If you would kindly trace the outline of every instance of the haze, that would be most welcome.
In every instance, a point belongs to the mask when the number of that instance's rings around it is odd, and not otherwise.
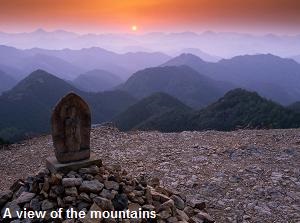
[[[30,31],[42,27],[48,30],[64,29],[83,33],[90,32],[96,33],[105,32],[131,32],[131,25],[138,25],[140,33],[158,31],[169,32],[188,31],[186,30],[199,32],[206,30],[257,33],[299,34],[300,25],[300,2],[296,0],[242,0],[228,0],[224,1],[216,0],[162,0],[158,1],[138,0],[113,0],[109,1],[89,0],[85,1],[79,0],[45,0],[41,1],[31,0],[1,0],[0,17],[0,30],[11,32]]]

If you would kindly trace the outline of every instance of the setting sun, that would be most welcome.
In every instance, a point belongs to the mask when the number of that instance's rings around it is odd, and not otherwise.
[[[134,24],[131,28],[132,31],[137,31],[138,29],[139,28],[135,25]]]

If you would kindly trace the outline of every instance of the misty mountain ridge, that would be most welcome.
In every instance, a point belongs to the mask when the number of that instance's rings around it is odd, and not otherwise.
[[[79,50],[66,49],[60,50],[50,50],[42,49],[34,48],[36,49],[27,50],[27,52],[34,54],[38,53],[57,57],[77,66],[86,71],[97,69],[102,69],[116,74],[123,79],[127,79],[132,73],[144,68],[149,67],[156,66],[170,59],[170,56],[159,52],[140,52],[119,54],[102,48],[96,47],[89,48],[83,48]]]
[[[195,48],[185,48],[179,51],[175,51],[177,52],[175,54],[179,55],[184,54],[191,54],[196,56],[207,62],[217,62],[221,60],[222,58],[217,56],[211,55],[199,49]]]
[[[124,130],[138,129],[147,130],[173,131],[202,130],[213,129],[226,131],[241,128],[293,128],[300,127],[300,114],[261,97],[256,93],[240,89],[233,90],[225,94],[225,96],[201,110],[194,110],[173,96],[158,91],[159,89],[170,90],[164,86],[170,86],[170,89],[184,93],[188,89],[192,89],[188,96],[192,95],[203,103],[201,98],[195,97],[204,95],[197,89],[190,88],[192,82],[204,89],[212,95],[216,89],[216,82],[198,73],[191,68],[186,66],[166,67],[149,68],[136,73],[128,83],[119,89],[128,91],[108,91],[97,93],[89,93],[79,90],[65,81],[42,70],[37,70],[25,78],[9,91],[3,93],[0,97],[0,138],[7,140],[18,140],[24,137],[49,132],[49,119],[53,106],[61,97],[70,92],[75,92],[84,98],[90,106],[94,124],[114,120],[119,127]],[[128,92],[136,83],[140,83],[150,95],[146,95],[138,101]],[[143,85],[145,79],[148,80],[146,86]],[[182,94],[177,97],[187,96],[187,94]],[[186,88],[178,87],[177,83]],[[157,76],[163,79],[157,80]]]
[[[185,113],[192,110],[191,108],[187,106],[177,99],[165,93],[158,92],[151,95],[139,101],[130,107],[125,111],[116,116],[112,121],[115,123],[118,128],[124,131],[132,130],[137,129],[149,130],[154,129],[152,130],[157,130],[155,127],[155,123],[162,124],[154,121],[158,117],[171,113],[176,113],[177,115],[182,112]]]
[[[98,92],[112,89],[113,88],[122,83],[122,79],[118,76],[110,72],[104,70],[96,69],[98,70],[93,70],[80,75],[73,81],[74,86],[86,92]]]
[[[223,59],[217,62],[207,62],[192,54],[182,54],[177,57],[170,59],[170,57],[162,53],[157,52],[149,53],[142,52],[119,54],[98,47],[86,48],[79,50],[72,50],[68,49],[60,50],[50,50],[35,48],[27,50],[20,50],[12,47],[0,46],[0,69],[18,81],[36,69],[41,69],[53,74],[62,79],[71,80],[76,79],[79,75],[95,69],[101,69],[117,75],[125,80],[133,73],[138,70],[162,64],[161,66],[174,66],[187,65],[202,74],[219,81],[225,81],[230,82],[237,87],[241,87],[250,90],[256,91],[265,97],[285,105],[298,101],[300,97],[299,81],[300,65],[292,60],[278,57],[270,54],[250,55],[239,56],[228,59]],[[109,86],[103,89],[110,89],[110,84]],[[87,91],[95,91],[95,89],[90,89]]]
[[[300,115],[293,111],[269,100],[263,98],[256,93],[247,91],[242,89],[235,89],[230,91],[217,101],[207,107],[197,111],[179,106],[174,105],[171,109],[167,110],[159,103],[154,103],[156,97],[153,95],[143,99],[130,107],[124,112],[123,112],[114,120],[117,126],[122,130],[156,130],[164,132],[196,131],[209,130],[229,131],[239,129],[259,129],[282,128],[300,128]],[[154,104],[156,109],[152,116],[146,104]]]
[[[42,69],[55,74],[57,76],[64,79],[73,79],[83,71],[80,68],[64,60],[54,56],[38,53],[34,54],[29,52],[25,50],[21,50],[11,47],[0,45],[0,69],[3,69],[9,75],[18,80],[20,80],[30,73],[38,69]]]
[[[143,52],[119,54],[97,47],[85,48],[78,50],[65,49],[61,50],[51,50],[35,48],[24,50],[17,49],[13,47],[2,46],[0,48],[0,69],[19,80],[25,77],[27,74],[32,72],[37,69],[42,69],[54,74],[62,79],[73,80],[79,75],[85,72],[96,69],[103,69],[116,74],[123,79],[127,79],[132,73],[144,68],[149,67],[156,66],[169,60],[171,56],[158,52],[151,53]],[[6,68],[2,70],[2,66],[6,66]]]
[[[194,69],[199,72],[200,71],[204,71],[206,68],[208,66],[215,63],[213,63],[204,61],[204,60],[197,56],[193,54],[189,53],[183,53],[171,59],[165,63],[159,66],[162,66],[160,67],[171,66],[183,66],[185,65],[190,67]]]
[[[299,37],[258,36],[229,33],[221,33],[208,32],[200,34],[191,32],[177,33],[154,33],[142,35],[94,34],[80,35],[62,31],[48,32],[44,30],[38,30],[33,33],[10,34],[0,33],[0,42],[4,39],[20,43],[25,38],[29,41],[36,40],[37,45],[45,40],[60,43],[70,41],[70,45],[76,42],[78,49],[52,49],[34,48],[22,50],[4,45],[0,46],[0,92],[5,91],[0,97],[0,138],[12,140],[19,139],[27,135],[33,135],[48,132],[51,110],[59,98],[71,91],[80,95],[90,104],[93,115],[93,123],[109,122],[114,116],[120,127],[126,130],[133,129],[171,131],[200,130],[210,129],[223,130],[231,130],[239,128],[283,128],[298,127],[299,104],[294,102],[300,101],[300,65],[296,61],[269,54],[261,54],[247,55],[247,52],[229,59],[220,59],[228,57],[208,48],[212,39],[216,39],[216,49],[231,39],[239,41],[246,40],[245,44],[268,42],[268,47],[278,45],[278,55],[286,55],[281,49],[287,39],[294,41]],[[117,42],[114,49],[122,47],[133,46],[137,49],[146,49],[148,52],[113,52],[110,47],[101,48]],[[163,52],[185,52],[173,58]],[[223,48],[233,47],[231,54],[235,53],[234,47],[231,43]],[[85,41],[89,40],[93,47],[86,47]],[[274,103],[274,101],[290,107],[286,108]],[[235,90],[227,92],[238,87],[248,90]],[[259,52],[272,52],[267,49]],[[294,50],[299,46],[294,43]],[[72,38],[78,39],[72,43]],[[221,41],[222,34],[225,38]]]
[[[49,95],[43,95],[46,103],[55,103],[55,98],[56,100],[57,95],[63,94],[63,92],[73,92],[80,93],[82,92],[71,85],[57,77],[43,70],[36,70],[22,80],[14,87],[9,91],[3,94],[6,98],[16,100],[22,100],[27,97],[31,97],[42,98],[41,93],[46,93]]]
[[[10,89],[18,82],[15,79],[8,75],[4,72],[0,70],[0,96],[1,94],[1,93]]]
[[[199,72],[208,76],[216,80],[230,82],[237,86],[260,93],[263,96],[283,104],[283,105],[287,105],[300,99],[300,74],[300,64],[296,63],[294,60],[282,58],[270,54],[250,55],[239,56],[228,59],[223,59],[216,63],[206,62],[194,55],[190,54],[181,54],[180,56],[176,57],[165,63],[161,66],[177,66],[186,65],[191,67]]]
[[[75,92],[85,99],[89,103],[91,110],[93,123],[99,123],[107,121],[117,114],[136,102],[136,99],[125,92],[117,91],[110,91],[98,93],[87,93],[77,89],[65,81],[57,77],[42,70],[37,70],[18,83],[18,84],[9,91],[3,93],[0,97],[0,138],[7,140],[15,140],[20,139],[27,135],[33,135],[43,133],[48,133],[50,125],[49,121],[52,109],[59,99],[69,92]]]
[[[292,59],[299,63],[300,65],[300,55],[295,56],[290,58]]]
[[[125,53],[124,49],[134,46],[140,49],[148,49],[147,51],[173,52],[179,49],[194,48],[198,48],[209,54],[218,56],[224,58],[229,58],[237,55],[254,54],[265,52],[285,57],[289,57],[292,55],[298,55],[300,51],[300,35],[291,36],[285,35],[285,36],[273,34],[263,35],[256,35],[244,33],[224,32],[216,32],[208,31],[201,33],[190,32],[172,33],[166,33],[160,32],[148,33],[139,35],[135,33],[114,34],[106,33],[98,34],[94,33],[84,34],[79,34],[62,30],[53,31],[49,32],[42,29],[39,29],[33,32],[23,33],[0,33],[0,42],[22,49],[27,49],[36,47],[50,49],[65,49],[63,48],[77,49],[95,47],[103,48],[120,53]]]
[[[155,67],[142,70],[135,73],[123,84],[118,88],[125,91],[138,98],[141,98],[149,96],[154,93],[159,92],[167,93],[183,102],[189,106],[194,107],[203,107],[216,100],[220,97],[227,91],[233,88],[233,85],[225,82],[217,81],[199,73],[193,69],[187,66],[168,66],[164,67]]]
[[[235,89],[227,93],[216,102],[194,114],[189,120],[192,124],[190,125],[191,129],[200,130],[207,129],[211,129],[223,131],[226,131],[238,129],[259,129],[282,128],[300,128],[300,114],[297,114],[282,106],[272,101],[265,99],[255,92],[250,92],[243,89]]]

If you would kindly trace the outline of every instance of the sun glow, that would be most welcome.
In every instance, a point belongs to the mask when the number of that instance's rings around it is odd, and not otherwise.
[[[131,30],[134,32],[138,30],[138,27],[136,25],[132,25]]]

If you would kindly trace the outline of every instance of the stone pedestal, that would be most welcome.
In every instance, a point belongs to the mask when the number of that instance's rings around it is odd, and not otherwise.
[[[61,153],[57,151],[55,151],[55,155],[58,162],[62,163],[77,162],[81,160],[85,160],[90,158],[90,149],[84,149],[86,150],[81,150],[74,152],[67,152]]]
[[[49,171],[53,173],[57,172],[61,172],[66,173],[73,170],[75,171],[81,168],[87,167],[93,165],[97,165],[98,167],[102,166],[102,160],[97,158],[96,158],[95,154],[91,153],[90,158],[85,160],[78,161],[66,163],[59,163],[55,156],[46,159],[46,166],[49,170]]]

